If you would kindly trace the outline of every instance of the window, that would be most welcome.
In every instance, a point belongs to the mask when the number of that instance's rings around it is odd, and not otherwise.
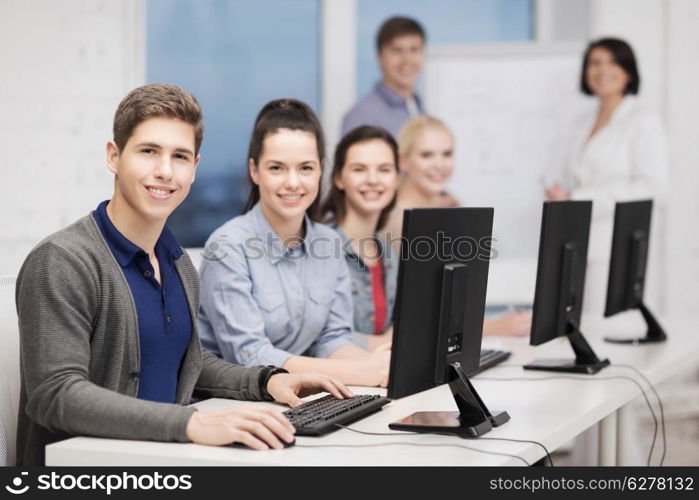
[[[248,186],[246,164],[248,143],[255,117],[265,103],[275,98],[291,97],[303,100],[318,113],[319,93],[320,3],[316,0],[214,0],[203,2],[187,0],[147,0],[147,81],[177,84],[192,92],[200,101],[204,114],[205,132],[197,178],[186,201],[176,210],[168,224],[184,247],[201,247],[213,230],[232,217],[240,214],[247,198]]]

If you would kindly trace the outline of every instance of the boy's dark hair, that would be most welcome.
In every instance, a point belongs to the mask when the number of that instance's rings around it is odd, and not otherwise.
[[[405,17],[391,17],[384,22],[380,28],[376,38],[377,52],[380,53],[383,47],[397,37],[408,35],[420,35],[424,44],[426,40],[426,34],[422,26],[416,20]]]
[[[345,165],[349,149],[357,144],[372,140],[380,140],[387,144],[392,152],[396,169],[399,170],[399,161],[398,146],[392,135],[383,128],[371,126],[360,126],[347,133],[337,145],[334,158],[331,188],[322,206],[321,213],[326,216],[326,221],[335,224],[340,224],[346,216],[345,205],[345,192],[337,187],[334,182],[335,178],[340,175]],[[393,199],[381,212],[374,232],[381,230],[387,222],[391,211],[395,205],[396,199],[395,193]]]
[[[609,51],[612,55],[615,62],[625,71],[629,78],[629,81],[624,91],[624,95],[629,94],[637,94],[640,87],[640,77],[638,73],[636,59],[633,51],[630,45],[623,40],[615,38],[603,38],[589,43],[584,55],[580,87],[582,92],[587,95],[593,95],[592,91],[587,84],[586,79],[586,72],[589,62],[589,57],[592,51],[596,48],[603,48]]]
[[[132,90],[119,104],[114,116],[113,129],[113,140],[121,152],[138,125],[149,119],[162,117],[179,119],[193,126],[195,138],[195,155],[197,155],[202,142],[203,136],[202,110],[196,98],[189,92],[179,87],[169,84],[157,83],[142,86]]]
[[[298,130],[309,132],[315,136],[321,172],[320,184],[322,187],[322,173],[325,154],[325,143],[321,124],[312,109],[304,102],[294,99],[279,99],[268,102],[261,110],[256,119],[250,141],[247,159],[252,159],[257,166],[263,150],[264,140],[268,135],[276,132],[281,129]],[[248,176],[251,187],[244,211],[248,212],[260,200],[260,193],[259,186],[254,183],[248,168]],[[318,213],[320,193],[307,210],[307,214],[314,220],[318,220]]]

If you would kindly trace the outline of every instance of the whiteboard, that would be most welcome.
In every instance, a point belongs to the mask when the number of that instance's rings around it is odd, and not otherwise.
[[[550,182],[563,167],[564,138],[575,115],[594,106],[594,100],[584,97],[578,89],[583,45],[518,44],[452,46],[433,46],[428,53],[425,70],[425,107],[428,113],[445,121],[455,135],[455,170],[448,189],[464,206],[491,206],[495,208],[494,235],[498,257],[492,263],[489,284],[489,302],[502,302],[499,291],[506,292],[508,302],[519,296],[523,303],[533,300],[534,278],[538,248],[544,183]],[[521,279],[506,279],[505,273],[512,278],[511,270],[521,268]],[[499,272],[500,266],[508,272]]]

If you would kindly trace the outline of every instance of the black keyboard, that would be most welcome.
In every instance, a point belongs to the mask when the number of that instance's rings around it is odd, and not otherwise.
[[[491,349],[481,349],[479,368],[474,372],[469,375],[473,376],[506,360],[511,356],[511,352]]]
[[[319,435],[339,429],[335,424],[345,425],[364,417],[378,410],[390,401],[388,398],[372,395],[357,395],[352,398],[338,399],[330,395],[308,402],[282,413],[289,419],[296,429],[296,435]]]

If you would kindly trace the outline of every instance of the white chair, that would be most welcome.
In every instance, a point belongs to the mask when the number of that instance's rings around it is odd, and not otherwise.
[[[185,248],[185,250],[189,256],[196,270],[199,272],[201,264],[203,258],[204,248],[193,247],[191,248]]]
[[[8,458],[6,440],[5,435],[4,428],[0,420],[0,466],[6,466],[8,462]]]
[[[15,466],[15,453],[20,384],[19,341],[18,324],[15,303],[15,288],[16,276],[0,276],[0,465]],[[3,440],[5,445],[3,450]]]

